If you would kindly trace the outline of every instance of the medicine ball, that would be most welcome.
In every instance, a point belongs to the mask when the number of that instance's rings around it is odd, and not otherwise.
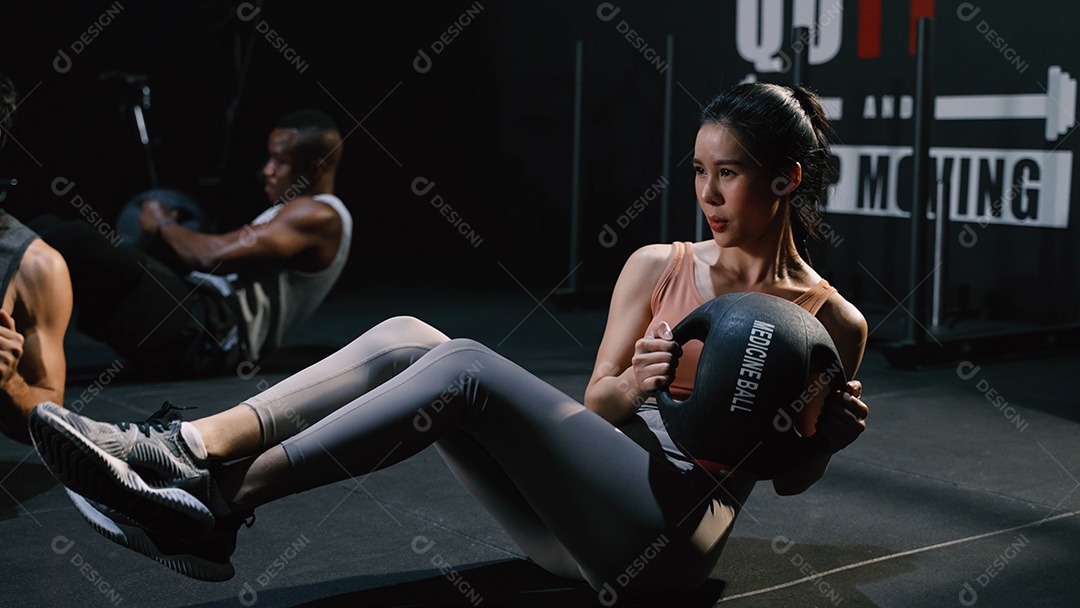
[[[176,222],[196,232],[205,230],[207,222],[206,215],[198,203],[189,197],[176,191],[164,189],[157,189],[140,193],[126,203],[117,218],[116,229],[122,243],[155,257],[161,255],[164,246],[156,235],[144,233],[140,227],[140,217],[142,213],[142,206],[145,201],[153,199],[159,200],[166,209],[176,212]]]
[[[695,460],[758,479],[779,477],[793,466],[807,459],[824,441],[812,432],[824,395],[843,388],[846,379],[837,351],[826,329],[813,315],[791,301],[761,293],[733,293],[714,298],[691,313],[673,329],[673,337],[680,345],[694,338],[703,342],[693,393],[684,401],[675,401],[666,389],[657,394],[658,407],[671,438]]]

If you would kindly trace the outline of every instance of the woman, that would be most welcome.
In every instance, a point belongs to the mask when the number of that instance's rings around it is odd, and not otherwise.
[[[475,341],[450,339],[413,318],[395,318],[380,324],[337,353],[228,411],[192,422],[96,423],[46,403],[35,409],[30,428],[41,458],[66,485],[81,513],[104,535],[190,576],[211,580],[229,579],[237,529],[254,508],[281,497],[395,464],[434,442],[455,475],[534,561],[552,573],[588,582],[606,600],[645,589],[684,591],[698,587],[709,575],[753,482],[714,476],[678,450],[664,434],[656,412],[641,402],[659,388],[671,384],[676,397],[686,392],[696,356],[672,343],[668,328],[705,298],[733,291],[759,291],[810,303],[837,343],[847,372],[853,375],[861,359],[866,326],[859,312],[828,287],[796,251],[804,214],[812,215],[824,183],[826,126],[816,99],[806,91],[759,84],[735,87],[709,104],[694,148],[697,194],[715,238],[688,246],[649,246],[631,256],[618,281],[585,407]],[[830,394],[817,427],[830,447],[773,484],[780,493],[800,492],[821,476],[832,452],[848,445],[864,428],[867,411],[854,381],[845,393]],[[686,301],[678,285],[695,279],[702,291]]]

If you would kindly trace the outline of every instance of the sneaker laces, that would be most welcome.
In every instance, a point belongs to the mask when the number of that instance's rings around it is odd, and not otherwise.
[[[133,422],[127,421],[114,423],[123,431],[125,431],[132,426],[139,430],[148,438],[151,436],[151,430],[155,430],[159,432],[165,432],[167,426],[174,421],[182,419],[181,411],[196,409],[194,406],[185,407],[177,406],[166,400],[161,407],[144,421],[140,422]]]

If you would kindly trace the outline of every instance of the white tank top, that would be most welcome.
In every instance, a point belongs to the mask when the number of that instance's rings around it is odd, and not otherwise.
[[[233,298],[240,315],[240,328],[239,343],[249,361],[257,361],[279,347],[290,330],[311,314],[327,295],[343,270],[350,250],[352,230],[352,216],[340,199],[331,194],[319,194],[312,198],[328,205],[338,213],[342,222],[341,236],[335,257],[325,269],[315,272],[305,272],[287,268],[275,268],[264,271],[255,270],[241,274],[234,273],[224,277],[194,272],[187,279],[215,288],[227,298]],[[285,205],[277,204],[264,211],[249,224],[256,225],[269,223]]]

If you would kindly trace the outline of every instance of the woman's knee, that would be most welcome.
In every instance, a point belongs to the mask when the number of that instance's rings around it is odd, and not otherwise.
[[[483,361],[489,361],[492,357],[500,358],[496,352],[478,341],[467,338],[454,338],[443,342],[431,349],[432,356],[442,360],[453,360],[455,365],[466,365],[471,368],[476,367],[483,368]]]
[[[398,316],[383,321],[365,332],[335,354],[335,358],[343,358],[350,367],[362,366],[372,371],[376,385],[387,380],[405,369],[436,347],[450,340],[446,335],[428,324],[410,316]]]
[[[402,315],[390,318],[376,325],[371,331],[384,335],[399,343],[405,343],[425,345],[431,348],[450,340],[450,338],[429,324],[415,317]]]

